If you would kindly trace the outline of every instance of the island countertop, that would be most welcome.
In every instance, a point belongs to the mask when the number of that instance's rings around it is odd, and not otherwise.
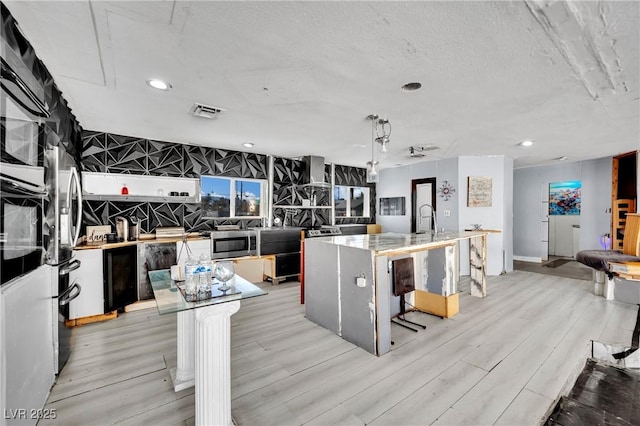
[[[431,232],[406,234],[396,233],[345,235],[312,238],[314,242],[321,242],[355,248],[369,250],[382,255],[394,252],[414,251],[434,248],[453,244],[459,240],[482,236],[495,231],[489,230],[477,230],[472,231],[445,231],[435,234]]]

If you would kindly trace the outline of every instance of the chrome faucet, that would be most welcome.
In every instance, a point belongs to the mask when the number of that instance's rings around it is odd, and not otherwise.
[[[418,210],[419,214],[419,221],[420,229],[418,230],[422,230],[422,223],[424,218],[433,218],[433,228],[434,234],[438,234],[438,229],[436,216],[436,212],[432,205],[431,205],[427,203],[422,205],[421,205]],[[431,214],[427,216],[424,215],[422,211],[424,207],[427,207],[431,209]],[[430,223],[429,226],[430,228]]]

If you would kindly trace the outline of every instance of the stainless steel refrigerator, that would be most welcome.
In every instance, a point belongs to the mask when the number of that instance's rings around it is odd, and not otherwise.
[[[80,267],[80,261],[73,258],[73,248],[76,244],[81,230],[82,212],[82,192],[80,176],[75,159],[60,144],[55,133],[49,132],[48,141],[45,151],[45,174],[48,191],[50,195],[46,213],[46,231],[48,235],[47,254],[47,263],[54,268],[54,275],[53,279],[58,281],[57,294],[54,298],[54,312],[58,312],[54,327],[54,348],[58,375],[63,368],[71,353],[71,329],[66,326],[66,322],[69,318],[69,309],[68,304],[81,293],[81,285],[77,282],[70,282],[69,277],[70,272]]]

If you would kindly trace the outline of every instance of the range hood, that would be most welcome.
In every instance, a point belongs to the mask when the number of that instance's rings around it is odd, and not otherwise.
[[[305,167],[302,181],[305,186],[318,187],[329,187],[330,183],[325,182],[325,168],[324,157],[316,156],[304,156],[303,160]]]

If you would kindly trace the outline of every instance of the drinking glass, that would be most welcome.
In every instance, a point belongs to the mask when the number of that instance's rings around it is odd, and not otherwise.
[[[213,273],[216,279],[222,282],[222,284],[219,288],[220,291],[225,292],[231,288],[227,283],[235,274],[233,262],[229,261],[221,261],[216,263]]]

